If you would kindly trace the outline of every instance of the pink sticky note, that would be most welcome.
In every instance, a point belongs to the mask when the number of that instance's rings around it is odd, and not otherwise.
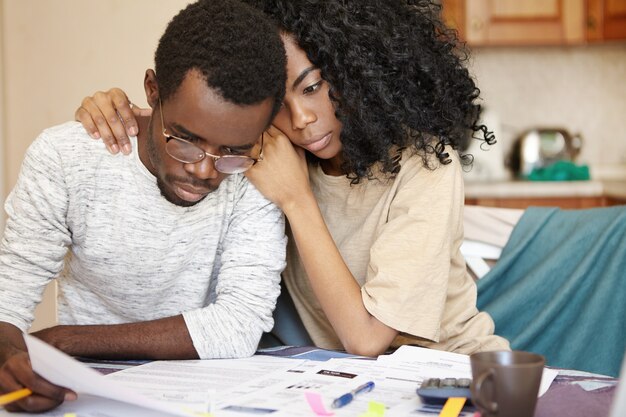
[[[312,392],[305,392],[305,396],[308,403],[312,410],[319,416],[332,416],[335,414],[332,412],[326,411],[320,394]]]

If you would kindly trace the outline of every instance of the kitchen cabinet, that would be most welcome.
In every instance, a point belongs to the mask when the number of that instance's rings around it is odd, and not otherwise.
[[[591,42],[606,40],[619,40],[626,39],[626,0],[587,0],[586,39]]]
[[[598,207],[605,207],[626,204],[626,200],[603,196],[597,197],[554,197],[550,198],[544,197],[535,197],[531,198],[525,197],[482,198],[466,198],[465,205],[478,205],[490,207],[513,208],[525,209],[531,206],[558,207],[565,209],[584,209]]]
[[[626,178],[618,181],[587,181],[543,182],[521,181],[509,181],[486,183],[479,183],[465,182],[465,204],[507,208],[519,208],[524,209],[530,206],[546,206],[559,207],[565,209],[584,209],[596,207],[605,207],[617,205],[626,205]]]
[[[464,40],[471,46],[524,45],[572,45],[609,40],[626,40],[626,0],[441,0],[444,18],[449,25],[457,29]]]

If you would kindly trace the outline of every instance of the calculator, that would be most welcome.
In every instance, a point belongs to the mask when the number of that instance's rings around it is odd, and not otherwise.
[[[424,404],[435,405],[442,405],[451,397],[461,397],[467,399],[466,405],[469,405],[471,400],[470,386],[471,380],[467,378],[431,378],[423,381],[421,385],[417,390],[418,395]]]

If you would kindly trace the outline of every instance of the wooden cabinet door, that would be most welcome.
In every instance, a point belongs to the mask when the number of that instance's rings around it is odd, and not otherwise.
[[[586,36],[589,41],[616,40],[622,40],[626,39],[626,0],[587,0],[587,13]]]
[[[447,26],[457,30],[461,39],[466,40],[466,36],[465,23],[466,19],[465,0],[441,0],[442,10],[441,8],[442,17]]]
[[[584,42],[585,30],[584,0],[465,0],[465,38],[470,45],[536,45],[575,44]],[[606,0],[620,2],[623,0]]]
[[[531,206],[539,206],[558,207],[564,209],[584,209],[598,207],[604,207],[613,205],[624,204],[619,200],[601,196],[597,197],[557,197],[553,198],[543,197],[528,198],[522,197],[500,198],[465,198],[465,205],[477,205],[489,207],[510,208],[526,209]]]

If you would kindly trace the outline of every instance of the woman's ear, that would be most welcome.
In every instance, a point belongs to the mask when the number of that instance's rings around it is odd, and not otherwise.
[[[153,69],[148,69],[145,74],[144,81],[144,87],[146,95],[147,102],[151,108],[155,108],[158,104],[159,96],[158,85],[156,79],[156,75]]]

